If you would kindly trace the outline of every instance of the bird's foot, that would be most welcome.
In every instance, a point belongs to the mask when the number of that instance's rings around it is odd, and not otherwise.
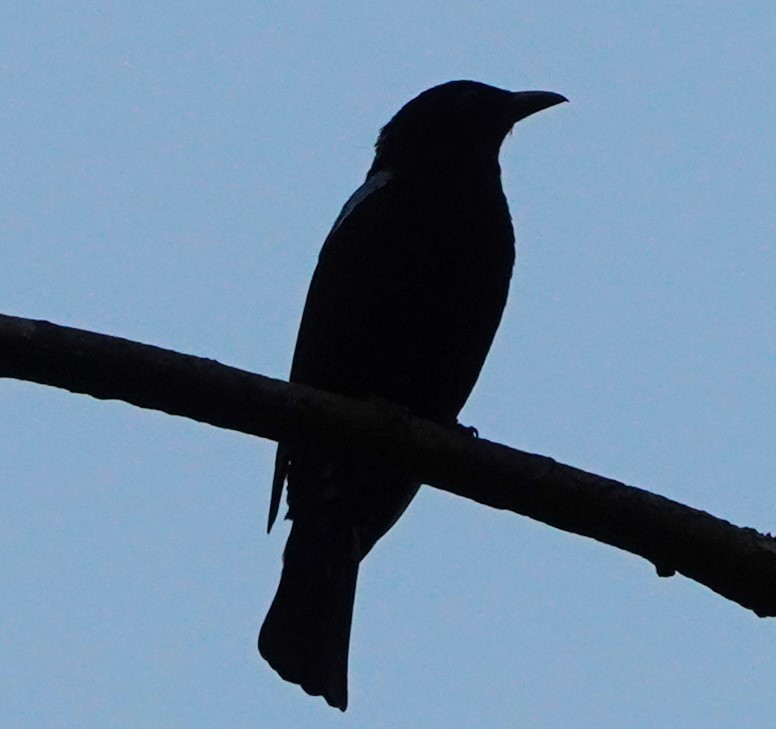
[[[478,429],[474,426],[469,426],[456,422],[455,427],[456,431],[464,435],[469,436],[473,438],[479,438],[479,433]]]

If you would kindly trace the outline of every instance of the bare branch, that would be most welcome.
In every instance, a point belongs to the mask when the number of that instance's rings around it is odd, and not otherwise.
[[[403,410],[385,403],[364,402],[257,375],[216,362],[126,340],[38,321],[0,315],[0,376],[36,382],[104,399],[114,399],[269,439],[310,439],[367,448],[418,476],[423,482],[495,508],[511,510],[564,530],[587,536],[640,556],[654,563],[661,577],[680,572],[762,616],[776,616],[776,539],[738,526],[657,495],[559,463],[550,458],[522,452],[409,416]]]

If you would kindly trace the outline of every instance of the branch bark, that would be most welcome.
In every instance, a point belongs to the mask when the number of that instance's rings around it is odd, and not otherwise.
[[[114,399],[273,440],[313,439],[330,444],[346,442],[370,450],[413,473],[425,483],[491,507],[513,511],[564,530],[592,538],[651,560],[660,576],[671,576],[677,571],[764,617],[776,615],[776,539],[751,529],[738,527],[711,515],[644,490],[562,464],[550,458],[520,451],[415,418],[397,407],[338,396],[229,367],[216,362],[118,338],[39,321],[0,315],[0,375],[57,387],[103,399]]]

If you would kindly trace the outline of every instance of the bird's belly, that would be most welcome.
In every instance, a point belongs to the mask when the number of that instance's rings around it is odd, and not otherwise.
[[[385,283],[374,298],[374,308],[367,301],[364,311],[365,319],[353,334],[361,342],[357,348],[361,383],[366,393],[375,394],[403,405],[418,415],[441,421],[454,420],[472,388],[488,352],[505,304],[509,279],[503,274],[504,268],[483,266],[481,260],[478,265],[440,265],[437,271],[427,270],[421,278],[414,275],[398,276]]]

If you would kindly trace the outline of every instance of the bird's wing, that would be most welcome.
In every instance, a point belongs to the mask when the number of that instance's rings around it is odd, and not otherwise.
[[[339,348],[334,344],[326,344],[327,332],[332,333],[332,327],[336,327],[336,319],[341,313],[330,293],[320,293],[320,276],[314,276],[308,295],[296,348],[291,380],[329,389],[337,389],[328,374],[336,369]],[[365,236],[363,224],[365,208],[369,208],[367,218],[376,222],[380,216],[375,215],[381,206],[378,199],[376,206],[374,198],[381,196],[377,194],[392,178],[391,173],[384,171],[369,176],[347,201],[334,223],[321,252],[321,258],[333,258],[339,258],[334,250],[345,244],[349,249]],[[268,519],[269,533],[278,515],[289,464],[289,450],[283,443],[279,443],[277,448]],[[347,272],[339,270],[339,263],[337,259],[328,268],[335,267],[325,278],[335,284],[345,274],[343,284],[347,286]]]
[[[356,395],[365,394],[359,383],[364,369],[360,366],[364,342],[371,340],[367,330],[373,323],[369,315],[377,296],[373,283],[379,276],[377,269],[392,236],[390,221],[393,175],[388,172],[380,172],[370,176],[345,204],[325,241],[309,289],[296,344],[290,380],[330,391]]]

